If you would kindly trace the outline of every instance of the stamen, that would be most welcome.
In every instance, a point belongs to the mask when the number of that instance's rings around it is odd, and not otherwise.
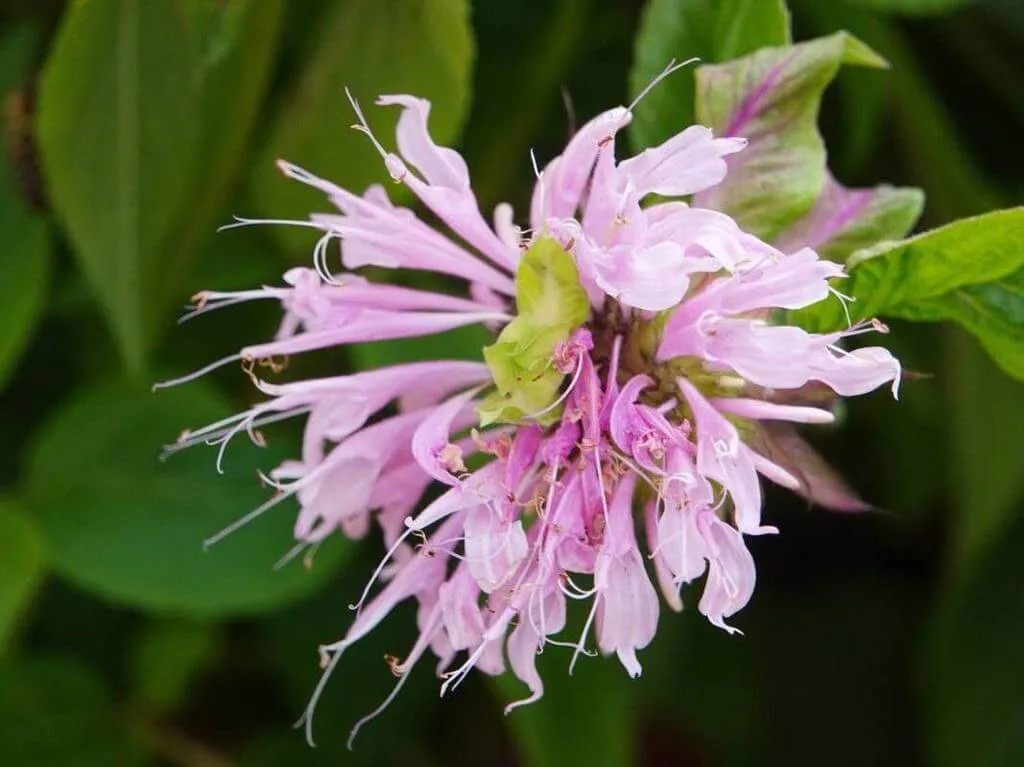
[[[345,86],[345,93],[356,115],[359,122],[350,127],[366,135],[385,162],[385,166],[394,180],[399,182],[407,175],[408,171],[403,161],[396,155],[387,151],[375,137],[358,103],[352,95],[349,89]]]
[[[584,647],[586,640],[595,617],[600,595],[594,599],[593,604],[579,639],[575,647],[574,652],[569,665],[569,674],[572,674],[577,660],[580,654],[586,654],[587,652]]]
[[[299,727],[304,725],[306,740],[310,747],[316,747],[313,736],[313,718],[317,704],[330,678],[341,658],[344,650],[349,644],[343,640],[332,645],[320,647],[321,656],[325,657],[327,653],[331,653],[329,661],[326,665],[316,685],[305,710],[294,726]]]
[[[242,360],[242,354],[236,353],[216,361],[187,375],[181,377],[160,382],[153,384],[152,389],[154,391],[175,386],[195,380],[210,372],[230,363]]]
[[[405,540],[416,528],[406,527],[403,532],[389,549],[379,563],[365,587],[358,602],[353,605],[349,605],[350,609],[356,611],[361,610],[369,595],[371,588],[399,547]]]
[[[651,81],[640,93],[627,108],[628,112],[632,113],[635,108],[648,93],[665,79],[677,71],[693,63],[700,61],[699,57],[694,57],[677,64],[673,58],[666,68]]]
[[[318,229],[322,230],[323,226],[314,222],[310,221],[283,219],[252,219],[234,216],[235,222],[230,224],[223,225],[217,229],[218,233],[232,229],[257,225],[279,225],[294,226]]]
[[[313,261],[314,269],[319,277],[326,283],[336,286],[343,284],[335,280],[328,267],[327,262],[327,249],[333,239],[340,239],[340,237],[336,232],[328,231],[319,239],[314,247],[313,254]]]
[[[537,412],[524,416],[524,419],[534,420],[553,410],[563,403],[571,394],[578,382],[583,370],[583,353],[578,354],[578,362],[574,375],[565,391],[552,403],[548,406]]]
[[[422,655],[440,626],[442,621],[442,613],[439,607],[435,607],[427,626],[418,639],[405,663],[399,664],[392,667],[392,671],[399,674],[399,679],[391,692],[381,704],[369,714],[363,717],[353,726],[346,743],[347,750],[352,750],[355,738],[362,727],[385,711],[398,695],[410,675],[412,668]]]
[[[273,571],[279,571],[293,560],[307,548],[311,545],[305,542],[300,542],[294,546],[275,563],[272,568]]]

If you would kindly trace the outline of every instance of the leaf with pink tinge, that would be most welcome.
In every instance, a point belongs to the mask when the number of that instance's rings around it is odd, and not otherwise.
[[[696,205],[728,212],[745,229],[769,241],[810,212],[826,183],[826,152],[816,124],[821,96],[843,63],[862,66],[885,67],[887,62],[857,39],[843,32],[798,45],[763,49],[747,57],[719,65],[700,67],[697,72],[697,121],[710,126],[716,135],[748,138],[748,148],[729,159],[729,174],[723,183],[696,196]]]
[[[853,189],[845,187],[827,174],[824,188],[811,212],[784,232],[774,243],[782,252],[793,253],[805,246],[815,249],[821,256],[841,263],[856,250],[874,245],[880,241],[897,239],[905,236],[914,226],[923,208],[924,194],[916,188],[900,188],[884,185],[868,189]]]
[[[788,424],[772,423],[762,425],[760,434],[752,440],[752,447],[795,476],[800,481],[802,488],[796,491],[810,502],[832,510],[846,512],[863,512],[875,508],[861,499],[846,483],[838,472],[834,469]]]

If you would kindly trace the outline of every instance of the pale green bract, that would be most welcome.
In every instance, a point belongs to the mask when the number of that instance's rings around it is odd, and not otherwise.
[[[587,294],[580,284],[578,271],[571,255],[550,237],[539,237],[525,253],[516,274],[517,316],[503,329],[495,343],[484,348],[483,353],[497,388],[479,407],[481,425],[503,422],[515,423],[547,409],[556,401],[564,375],[552,365],[552,357],[558,344],[569,339],[572,332],[586,321],[589,315],[589,302]],[[561,416],[558,408],[552,408],[537,417],[537,423],[553,423]]]

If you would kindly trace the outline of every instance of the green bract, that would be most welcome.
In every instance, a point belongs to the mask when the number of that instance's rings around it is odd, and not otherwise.
[[[483,349],[484,357],[492,373],[496,389],[480,407],[481,425],[499,422],[518,422],[528,415],[544,410],[556,400],[564,375],[552,366],[552,356],[558,343],[567,340],[573,331],[585,322],[589,314],[589,302],[586,292],[580,285],[578,272],[572,257],[554,239],[540,236],[525,253],[516,276],[518,315],[502,331],[495,343]],[[541,423],[554,422],[558,417],[558,410],[554,408],[537,419]]]

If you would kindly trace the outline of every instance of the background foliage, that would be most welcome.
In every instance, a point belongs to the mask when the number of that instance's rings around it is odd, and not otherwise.
[[[210,453],[199,450],[159,464],[158,449],[181,429],[251,400],[245,376],[225,374],[155,397],[151,381],[203,365],[273,331],[275,309],[244,306],[177,329],[178,308],[195,290],[273,283],[287,265],[308,262],[311,241],[290,231],[248,230],[213,235],[234,214],[285,217],[323,206],[318,196],[274,173],[273,160],[282,156],[356,189],[384,175],[377,157],[350,125],[345,84],[367,105],[379,92],[410,91],[434,100],[433,135],[464,150],[484,207],[505,199],[524,210],[531,180],[529,148],[543,158],[557,152],[571,124],[628,99],[672,57],[722,61],[788,39],[783,0],[228,0],[8,0],[0,6],[0,78],[4,153],[0,174],[0,762],[9,766],[366,764],[609,765],[1018,765],[1024,763],[1024,475],[1019,436],[1024,428],[1021,376],[1024,341],[1024,269],[979,288],[956,280],[930,296],[890,296],[891,345],[913,373],[897,406],[882,395],[851,403],[845,422],[816,442],[879,512],[846,517],[805,508],[791,496],[769,491],[768,506],[784,535],[754,542],[761,588],[738,622],[747,636],[730,639],[690,613],[664,616],[641,680],[632,683],[613,661],[588,663],[570,680],[554,652],[541,657],[549,692],[541,703],[503,719],[504,685],[477,675],[452,698],[439,701],[428,669],[419,669],[392,710],[365,731],[352,754],[342,748],[349,726],[384,697],[392,679],[380,656],[409,646],[413,617],[403,612],[351,654],[321,704],[316,752],[289,728],[317,677],[315,646],[342,634],[374,553],[336,539],[311,566],[270,567],[290,546],[290,513],[283,508],[204,554],[201,540],[265,498],[253,470],[275,464],[273,455],[239,446],[218,477]],[[793,40],[804,40],[847,29],[891,61],[891,71],[844,68],[826,94],[821,117],[833,173],[848,185],[910,184],[927,191],[923,228],[1020,202],[1024,189],[1023,5],[1015,0],[791,0]],[[630,137],[637,148],[659,140],[694,119],[692,72],[676,74],[640,106]],[[369,345],[316,363],[325,371],[434,353],[402,343]],[[478,354],[481,336],[460,331],[437,342],[449,354]],[[907,265],[938,242],[931,239],[883,257]],[[1001,240],[1019,261],[1024,251],[1017,217]],[[295,436],[281,431],[267,449],[287,454]],[[393,114],[372,113],[379,136],[388,136]],[[983,239],[973,243],[979,260],[993,255]],[[962,328],[982,337],[997,366]]]

